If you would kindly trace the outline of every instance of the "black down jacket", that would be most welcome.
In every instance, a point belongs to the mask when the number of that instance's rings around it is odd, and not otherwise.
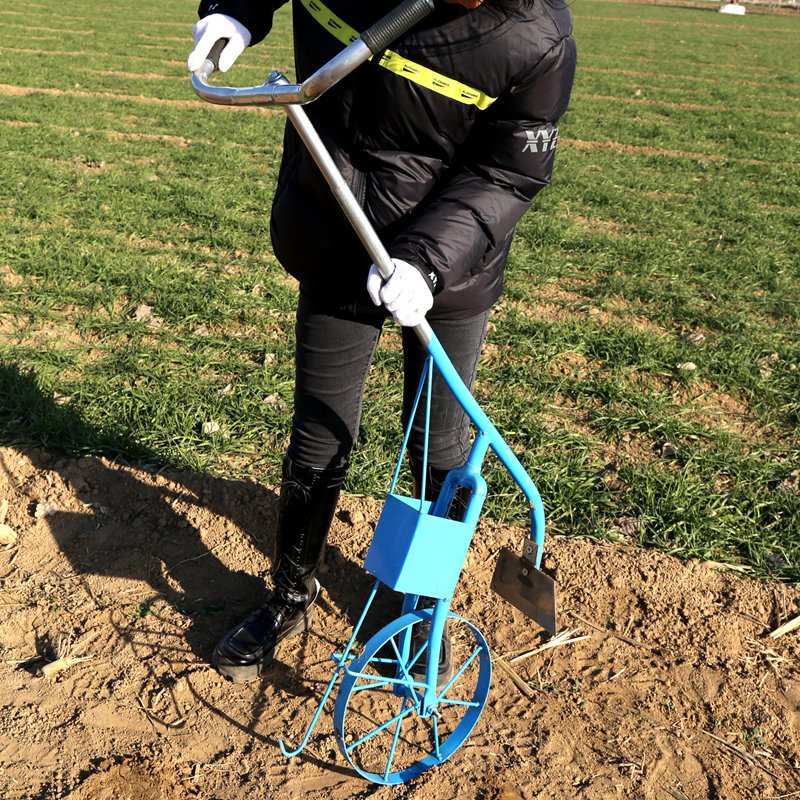
[[[489,0],[473,11],[438,1],[434,12],[389,48],[404,57],[497,99],[482,110],[419,85],[370,61],[305,109],[391,255],[415,264],[430,281],[436,297],[428,318],[466,318],[488,309],[501,293],[504,267],[515,226],[539,190],[551,181],[559,119],[567,107],[577,61],[570,14],[563,0]],[[366,298],[365,281],[371,261],[344,217],[320,172],[289,123],[271,219],[272,246],[279,261],[311,295],[342,304]],[[302,81],[344,47],[307,9],[300,0],[294,0],[293,13],[296,79]],[[273,12],[286,0],[202,0],[199,14],[224,13],[237,19],[251,31],[253,45],[265,37],[271,28]],[[395,6],[399,0],[324,0],[324,6],[353,29],[363,31]]]

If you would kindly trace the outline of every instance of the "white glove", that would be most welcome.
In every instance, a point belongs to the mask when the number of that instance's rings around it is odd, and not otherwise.
[[[394,271],[385,283],[374,263],[370,269],[367,280],[367,291],[373,303],[377,306],[383,304],[399,325],[413,327],[422,322],[426,313],[433,306],[433,295],[424,277],[416,267],[400,259],[392,259],[395,267]]]
[[[212,14],[197,21],[192,28],[195,42],[195,47],[189,56],[187,62],[189,70],[193,72],[202,66],[214,44],[220,39],[227,39],[228,41],[219,58],[219,71],[226,72],[249,44],[252,38],[250,31],[235,19],[223,14]]]

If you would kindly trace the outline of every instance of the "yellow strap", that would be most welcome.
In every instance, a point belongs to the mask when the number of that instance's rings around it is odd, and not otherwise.
[[[462,103],[475,105],[483,111],[498,98],[493,98],[478,90],[412,61],[391,50],[386,50],[381,54],[379,65],[393,73],[437,93]],[[319,0],[301,0],[302,4],[317,21],[342,43],[349,44],[360,36],[358,32],[346,24],[334,14]]]

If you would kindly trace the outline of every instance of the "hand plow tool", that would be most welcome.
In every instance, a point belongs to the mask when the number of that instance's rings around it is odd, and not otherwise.
[[[410,431],[410,424],[364,566],[376,579],[365,606],[343,651],[332,655],[334,670],[302,741],[294,750],[280,743],[283,754],[295,757],[305,748],[330,696],[339,683],[333,713],[335,738],[343,755],[361,776],[378,784],[401,785],[450,757],[465,741],[486,705],[491,677],[491,657],[486,639],[472,623],[450,610],[450,605],[488,488],[479,471],[490,448],[519,485],[530,507],[530,538],[525,538],[521,556],[502,550],[492,582],[492,589],[552,633],[556,633],[555,582],[540,570],[545,530],[545,517],[539,492],[522,465],[462,381],[426,320],[413,329],[428,353],[411,421],[435,367],[472,422],[476,431],[466,464],[449,472],[436,502],[406,497],[395,490]],[[302,108],[377,53],[433,10],[432,0],[406,0],[301,84],[291,84],[280,72],[272,71],[264,85],[242,88],[212,86],[209,82],[225,40],[218,43],[202,67],[192,77],[195,93],[209,102],[227,105],[284,105],[291,121],[320,168],[340,206],[385,280],[392,274],[394,264]],[[357,635],[381,584],[405,595],[401,614],[361,646]],[[446,623],[450,632],[454,673],[445,686],[437,685],[439,658]],[[457,493],[468,498],[459,519],[451,519],[451,505]],[[433,607],[420,607],[420,597],[433,598]],[[427,426],[423,476],[427,473]],[[430,419],[430,391],[424,413]]]

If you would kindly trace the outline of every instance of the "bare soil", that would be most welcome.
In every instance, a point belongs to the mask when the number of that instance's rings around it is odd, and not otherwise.
[[[112,464],[100,458],[68,459],[45,452],[0,448],[0,503],[8,501],[7,523],[18,539],[0,548],[0,604],[4,610],[0,642],[0,797],[33,800],[165,800],[311,797],[335,800],[373,796],[510,800],[535,798],[654,798],[747,800],[800,796],[800,630],[773,639],[769,633],[800,612],[800,587],[762,583],[708,563],[684,563],[665,554],[614,544],[550,537],[544,566],[559,584],[560,625],[575,640],[510,663],[526,691],[496,667],[486,708],[470,738],[451,760],[404,787],[378,788],[355,775],[337,749],[330,713],[322,717],[303,755],[290,760],[281,756],[277,741],[299,742],[331,671],[330,655],[344,643],[373,581],[360,568],[381,506],[371,499],[342,498],[321,573],[323,596],[310,631],[285,642],[268,674],[254,684],[233,685],[207,664],[217,637],[259,602],[273,544],[276,492],[268,487],[204,475],[161,473]],[[453,606],[481,629],[498,659],[534,649],[550,637],[489,590],[499,547],[519,549],[525,531],[484,520],[478,527]],[[367,624],[373,630],[393,617],[398,600],[386,592]],[[68,666],[45,675],[43,667],[66,654]]]

